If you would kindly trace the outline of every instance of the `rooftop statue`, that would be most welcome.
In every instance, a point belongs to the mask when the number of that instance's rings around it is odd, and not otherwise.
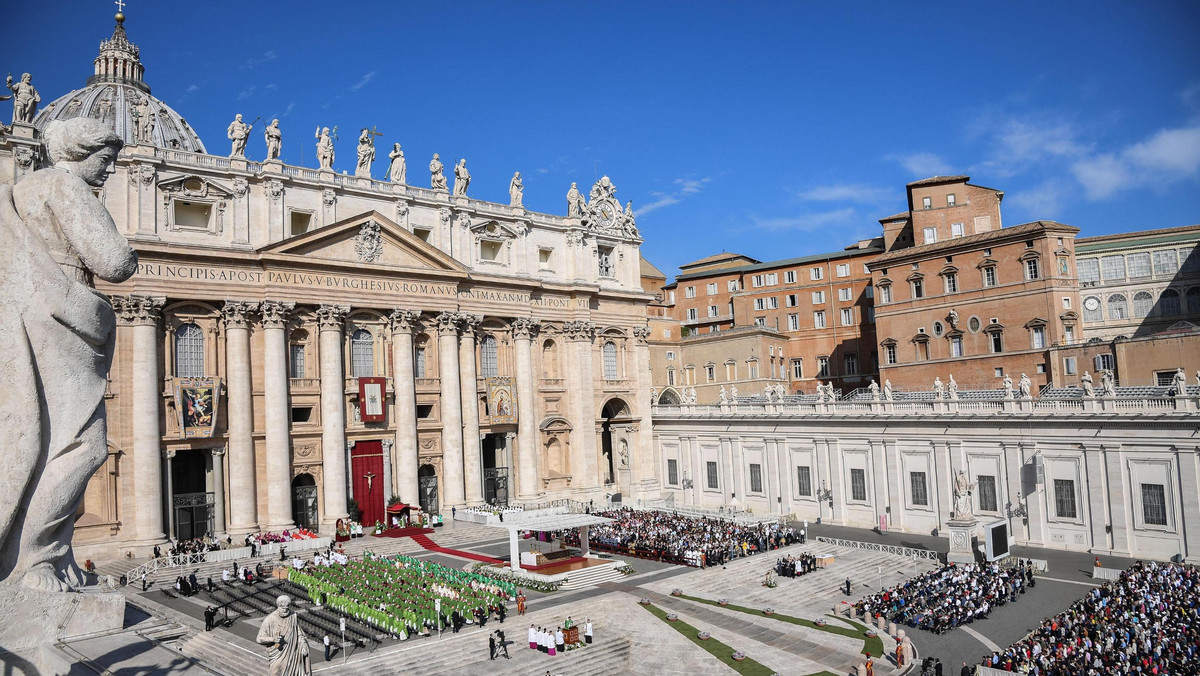
[[[438,153],[434,153],[433,157],[429,165],[429,170],[431,174],[431,189],[439,191],[447,192],[447,180],[444,174],[444,166]]]
[[[462,158],[459,162],[454,171],[455,177],[454,196],[466,196],[471,178],[471,176],[466,166],[466,159]]]
[[[360,133],[357,149],[357,162],[355,172],[355,176],[370,178],[371,174],[371,165],[374,161],[375,157],[374,137],[372,131],[368,128],[363,128]]]
[[[317,139],[317,149],[316,151],[320,170],[332,171],[332,165],[335,159],[335,154],[334,143],[328,127],[324,127],[318,129],[315,135]]]
[[[267,160],[276,160],[280,157],[282,142],[282,135],[278,119],[274,119],[264,130],[264,134],[267,150]]]
[[[52,166],[34,172],[13,186],[0,186],[0,302],[9,314],[0,325],[0,352],[6,356],[0,367],[0,418],[4,441],[0,454],[5,470],[0,477],[0,579],[20,580],[26,587],[48,591],[68,591],[85,581],[70,548],[75,519],[89,479],[108,458],[104,396],[114,351],[115,313],[107,298],[94,290],[93,278],[122,283],[135,272],[138,258],[93,190],[103,187],[123,142],[107,123],[84,117],[51,123],[45,131],[45,145]]]
[[[578,191],[576,182],[572,182],[571,186],[567,194],[568,210],[567,217],[577,217],[581,216],[585,204],[585,200],[581,193]]]
[[[389,180],[394,183],[402,184],[406,184],[406,163],[404,154],[399,143],[395,143],[393,151],[389,153],[390,164],[388,172]]]
[[[246,145],[253,123],[248,125],[243,122],[243,117],[240,113],[235,115],[235,120],[231,123],[227,129],[227,136],[232,142],[231,152],[230,157],[244,158]]]
[[[950,374],[948,382],[948,392],[950,400],[958,400],[958,385],[954,378],[952,374]]]
[[[510,206],[514,206],[519,207],[523,206],[523,182],[519,171],[514,173],[513,177],[510,181],[509,191],[510,199]]]
[[[1085,397],[1095,397],[1095,392],[1093,384],[1093,378],[1088,370],[1081,378],[1081,384]]]
[[[12,120],[13,124],[19,123],[32,124],[35,116],[37,105],[40,101],[40,95],[31,83],[31,73],[23,73],[19,82],[15,82],[11,74],[7,78],[7,88],[13,92],[14,107]]]
[[[1115,386],[1115,380],[1112,371],[1108,369],[1101,371],[1102,396],[1107,397],[1116,397]]]

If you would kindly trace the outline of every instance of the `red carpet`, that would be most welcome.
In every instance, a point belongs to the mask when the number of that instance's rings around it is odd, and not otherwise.
[[[409,537],[417,535],[421,535],[435,532],[432,528],[408,527],[406,528],[393,528],[384,530],[381,534],[375,535],[375,537],[387,537],[392,538]]]
[[[424,548],[424,549],[437,552],[492,564],[503,564],[504,562],[494,558],[470,552],[442,547],[435,543],[425,535],[420,533],[415,533],[410,536],[416,542]]]

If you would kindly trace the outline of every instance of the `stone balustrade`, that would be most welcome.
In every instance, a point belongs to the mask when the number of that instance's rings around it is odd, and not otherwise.
[[[900,416],[951,415],[1082,415],[1097,414],[1126,416],[1171,414],[1194,415],[1200,412],[1200,396],[1189,396],[1130,398],[1092,397],[1076,399],[1047,399],[953,400],[943,399],[908,401],[756,402],[742,402],[718,404],[653,405],[654,417],[683,417],[845,416],[896,415]]]

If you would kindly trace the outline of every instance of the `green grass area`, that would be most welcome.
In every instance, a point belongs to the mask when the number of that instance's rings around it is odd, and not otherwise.
[[[702,640],[698,638],[699,630],[682,620],[672,621],[667,620],[667,612],[653,605],[645,605],[647,610],[658,617],[694,643],[743,676],[771,676],[775,671],[748,657],[744,660],[739,662],[732,659],[733,648],[713,638]]]
[[[873,656],[881,656],[883,652],[883,640],[878,636],[869,638],[864,635],[868,628],[860,623],[842,618],[837,619],[848,623],[857,628],[846,628],[829,624],[823,627],[819,626],[812,621],[781,614],[777,612],[770,616],[764,615],[761,611],[731,604],[723,606],[712,600],[684,595],[679,597],[692,601],[758,616],[764,617],[835,634],[859,639],[864,641],[864,647],[860,652],[864,654],[869,652]]]

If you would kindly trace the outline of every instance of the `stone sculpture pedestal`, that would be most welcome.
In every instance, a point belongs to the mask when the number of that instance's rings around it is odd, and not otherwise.
[[[969,520],[950,520],[947,525],[950,546],[948,556],[948,562],[959,564],[972,564],[976,562],[975,553],[977,525],[977,521],[973,518]]]
[[[122,629],[125,611],[125,597],[117,592],[103,593],[96,591],[77,593],[44,592],[27,589],[19,584],[7,581],[0,585],[0,617],[5,618],[0,625],[0,673],[7,673],[10,667],[32,665],[37,671],[26,671],[19,668],[13,673],[67,674],[72,666],[52,647],[58,641],[77,636]]]

